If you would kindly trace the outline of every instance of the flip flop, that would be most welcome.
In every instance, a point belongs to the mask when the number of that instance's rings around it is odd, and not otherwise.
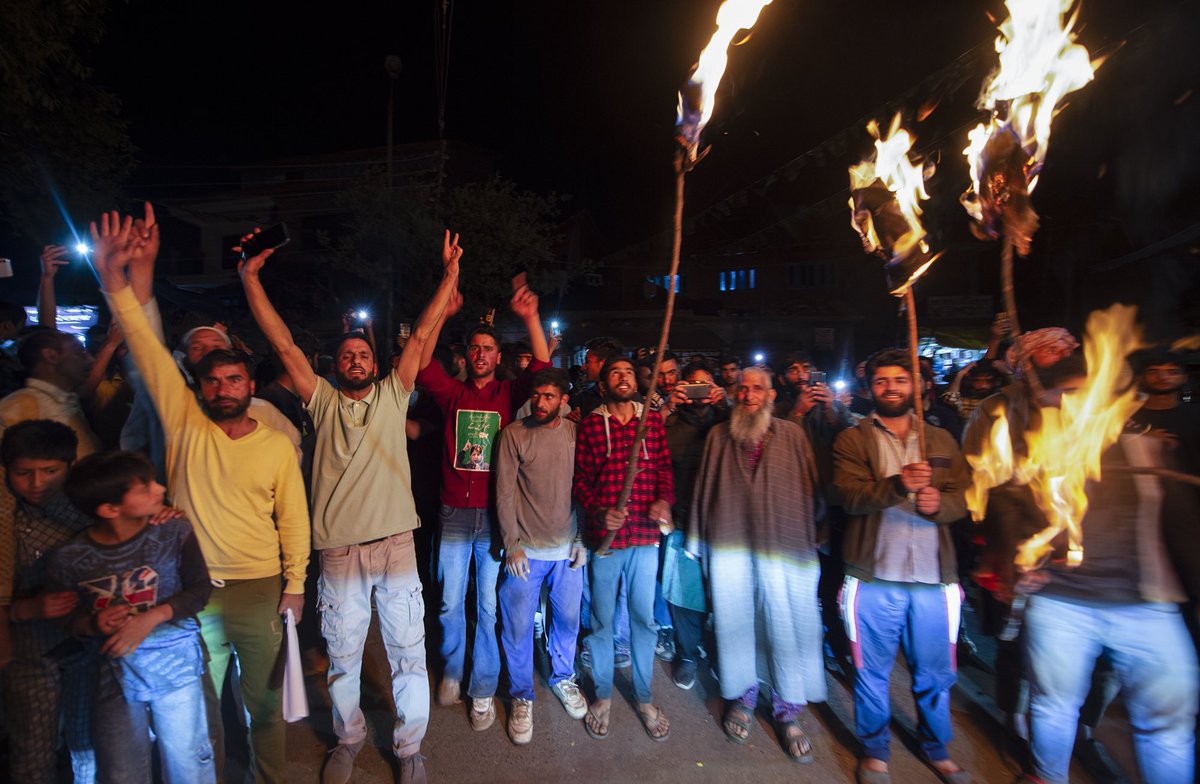
[[[609,734],[609,721],[611,708],[605,710],[602,715],[597,714],[589,708],[584,718],[585,730],[590,737],[597,740],[602,740],[607,738]],[[593,722],[597,725],[598,729],[593,729]]]
[[[652,715],[650,710],[644,708],[639,705],[637,712],[648,735],[653,741],[660,742],[666,741],[670,734],[669,722],[662,709],[654,705],[648,706],[654,711]]]

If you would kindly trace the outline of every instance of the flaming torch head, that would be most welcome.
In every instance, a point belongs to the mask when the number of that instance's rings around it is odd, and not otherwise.
[[[773,0],[725,0],[718,10],[716,21],[717,29],[704,49],[686,84],[679,94],[677,118],[677,140],[688,152],[689,161],[695,162],[701,133],[712,116],[716,92],[728,62],[728,49],[739,30],[753,28],[762,9]]]
[[[991,113],[990,121],[971,130],[966,150],[973,186],[961,197],[962,205],[977,223],[973,230],[980,239],[1007,236],[1021,255],[1026,255],[1039,222],[1029,199],[1046,156],[1052,121],[1066,95],[1088,83],[1100,61],[1090,61],[1086,48],[1074,42],[1075,13],[1063,22],[1076,0],[1006,0],[1010,15],[1000,26],[996,46],[1000,65],[984,86],[978,105]]]
[[[925,173],[922,166],[912,163],[907,156],[914,140],[900,125],[901,117],[897,113],[885,139],[881,137],[877,123],[871,121],[866,128],[875,138],[875,155],[850,169],[852,226],[859,235],[866,252],[876,254],[887,260],[886,268],[889,290],[894,296],[903,296],[909,286],[927,270],[937,258],[930,250],[925,240],[926,232],[920,220],[921,210],[919,202],[928,198],[924,185]]]

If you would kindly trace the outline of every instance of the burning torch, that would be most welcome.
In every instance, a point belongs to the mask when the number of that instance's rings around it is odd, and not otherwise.
[[[716,21],[717,29],[702,52],[685,85],[679,93],[675,158],[675,202],[670,272],[667,279],[665,312],[652,377],[657,379],[667,343],[673,315],[681,246],[685,177],[708,151],[699,152],[700,135],[713,115],[716,92],[728,62],[728,49],[738,31],[754,27],[760,13],[773,0],[725,0],[718,9]],[[646,437],[647,417],[643,414],[637,429],[622,490],[617,500],[616,510],[625,511],[638,469],[640,447]],[[596,551],[599,556],[607,555],[617,531],[613,530],[608,532]]]
[[[928,199],[923,181],[933,170],[911,162],[908,155],[914,140],[902,126],[899,112],[893,120],[886,137],[882,137],[877,124],[873,119],[866,128],[875,139],[875,155],[850,168],[852,227],[859,233],[865,251],[885,258],[889,293],[904,298],[907,321],[914,390],[914,410],[920,451],[923,460],[926,454],[923,409],[923,390],[918,351],[918,333],[913,285],[941,255],[932,253],[926,241],[926,232],[920,220],[920,201]]]

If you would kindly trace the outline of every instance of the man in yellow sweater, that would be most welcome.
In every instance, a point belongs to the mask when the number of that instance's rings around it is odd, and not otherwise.
[[[302,613],[304,584],[310,549],[310,526],[305,492],[296,453],[287,437],[250,417],[247,410],[254,387],[246,355],[224,349],[209,353],[197,368],[200,401],[184,381],[167,349],[157,340],[127,280],[127,267],[141,244],[157,232],[157,225],[135,227],[115,213],[103,216],[99,232],[93,223],[95,269],[136,363],[143,376],[166,433],[168,488],[173,501],[191,520],[216,589],[200,618],[213,684],[220,695],[232,653],[238,656],[241,692],[250,718],[250,742],[254,757],[256,782],[283,782],[286,778],[285,732],[279,688],[269,683],[282,638],[282,616],[289,608],[298,621]],[[213,737],[219,772],[223,763],[220,738]]]

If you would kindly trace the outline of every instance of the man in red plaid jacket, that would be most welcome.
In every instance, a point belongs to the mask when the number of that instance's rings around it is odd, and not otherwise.
[[[597,697],[584,719],[589,735],[600,740],[608,735],[613,677],[613,620],[618,587],[623,578],[627,587],[630,616],[633,681],[638,714],[649,736],[656,741],[666,740],[670,728],[664,712],[652,703],[651,681],[657,635],[653,612],[661,533],[672,528],[670,508],[674,500],[672,469],[661,416],[633,400],[637,390],[634,366],[627,357],[617,355],[606,360],[599,381],[604,403],[581,420],[577,437],[574,494],[586,512],[585,540],[591,552],[589,560],[591,591],[592,633],[586,641],[591,653],[593,679]],[[647,416],[647,435],[640,449],[638,471],[628,503],[622,512],[614,509],[622,487],[640,417]],[[616,531],[608,553],[601,556],[597,550],[609,531]]]

